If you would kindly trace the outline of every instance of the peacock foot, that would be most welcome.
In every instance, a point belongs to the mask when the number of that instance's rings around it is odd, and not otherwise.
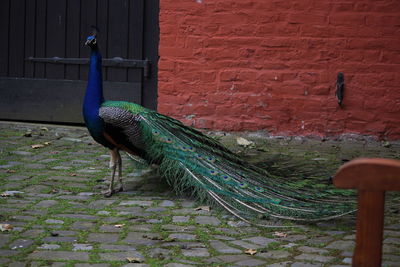
[[[111,197],[114,192],[114,190],[111,190],[109,189],[101,192],[104,196],[105,197]]]
[[[120,192],[124,191],[123,185],[122,184],[115,189],[114,188],[114,192]]]
[[[106,197],[110,197],[115,193],[121,192],[124,191],[123,185],[121,183],[121,185],[116,188],[115,188],[111,190],[110,188],[106,190],[100,192]]]
[[[121,188],[117,188],[112,190],[109,189],[101,192],[104,196],[105,197],[110,197],[115,193],[121,192],[122,190]]]

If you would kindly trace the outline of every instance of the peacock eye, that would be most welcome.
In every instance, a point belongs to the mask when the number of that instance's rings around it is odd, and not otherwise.
[[[210,170],[210,174],[213,175],[217,175],[218,174],[217,171],[213,170]]]

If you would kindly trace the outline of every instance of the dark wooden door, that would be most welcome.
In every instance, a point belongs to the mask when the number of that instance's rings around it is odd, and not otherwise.
[[[103,67],[104,89],[105,98],[111,100],[127,100],[152,108],[156,107],[156,99],[158,20],[158,1],[151,0],[0,0],[0,7],[0,77],[0,119],[51,122],[82,123],[81,105],[86,85],[88,65],[82,63],[82,58],[88,58],[90,51],[84,44],[87,37],[92,32],[91,25],[95,25],[99,28],[98,41],[104,60],[116,58],[118,60],[109,60],[108,66]],[[133,64],[121,64],[121,59],[135,61]]]

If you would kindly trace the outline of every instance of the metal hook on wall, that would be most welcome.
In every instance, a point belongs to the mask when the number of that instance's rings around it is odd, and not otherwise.
[[[336,92],[335,94],[338,101],[339,107],[340,105],[341,107],[344,96],[344,86],[345,88],[344,81],[344,74],[341,72],[339,72],[337,76],[336,88]]]

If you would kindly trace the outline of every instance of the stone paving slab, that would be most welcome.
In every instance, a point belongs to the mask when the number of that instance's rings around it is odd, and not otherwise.
[[[176,196],[154,168],[134,163],[124,155],[123,173],[126,191],[106,199],[99,193],[106,188],[110,171],[108,167],[108,151],[93,142],[84,128],[46,125],[19,124],[0,122],[0,195],[0,224],[11,224],[12,230],[0,232],[0,266],[52,266],[99,267],[132,266],[136,267],[161,266],[179,267],[190,266],[268,266],[275,267],[350,266],[355,234],[354,215],[332,221],[310,224],[283,223],[284,227],[259,228],[240,221],[225,212],[213,208],[209,211],[194,209],[205,204],[183,196]],[[316,140],[296,138],[269,138],[260,134],[242,135],[246,138],[255,137],[256,148],[245,149],[236,145],[235,136],[214,133],[215,137],[253,162],[269,168],[273,172],[279,172],[283,167],[275,164],[280,162],[293,172],[298,172],[297,166],[304,164],[318,170],[333,172],[343,162],[359,156],[400,158],[400,143],[380,143],[369,139],[351,140]],[[400,266],[400,195],[395,193],[389,193],[386,209],[383,255],[383,266]],[[43,144],[39,149],[31,148],[36,144]],[[255,250],[256,254],[250,255],[249,249]],[[275,225],[283,222],[270,222]]]

